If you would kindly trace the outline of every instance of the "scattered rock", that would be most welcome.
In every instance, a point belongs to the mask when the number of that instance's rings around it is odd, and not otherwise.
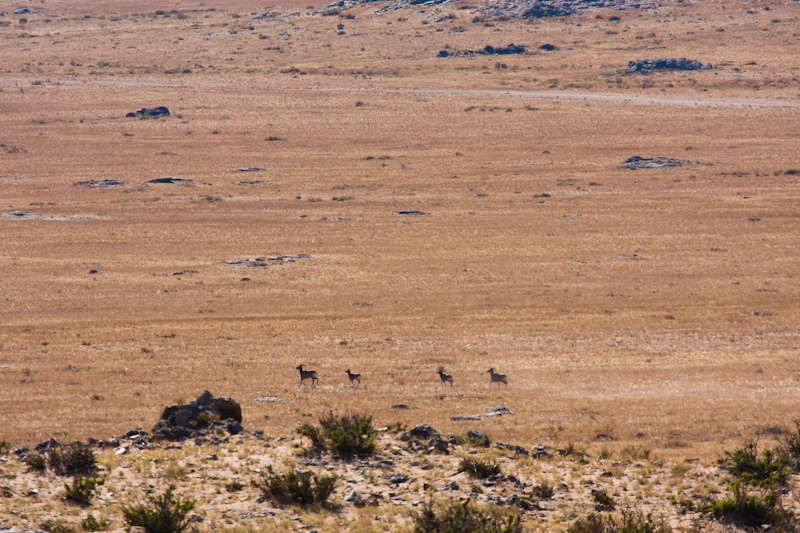
[[[680,167],[684,165],[694,165],[698,163],[694,161],[683,160],[667,157],[644,158],[637,155],[635,155],[628,158],[620,167],[622,169],[629,169],[633,170],[642,169],[659,169]]]
[[[17,15],[30,14],[33,12],[28,8],[27,7],[25,8],[18,9],[13,12],[13,14]]]
[[[35,530],[25,529],[13,528],[5,526],[0,526],[0,532],[5,533],[48,533],[44,530]]]
[[[440,433],[436,430],[430,426],[426,424],[421,424],[408,431],[407,434],[409,437],[418,438],[428,438],[439,437]]]
[[[260,13],[253,16],[253,20],[255,20],[265,18],[273,18],[277,17],[281,15],[281,13],[277,11],[266,11],[261,13]]]
[[[427,214],[423,212],[418,210],[403,210],[392,214],[395,215],[424,215]]]
[[[409,476],[403,473],[397,473],[389,475],[386,479],[392,484],[401,484],[406,483],[410,480]]]
[[[265,168],[257,167],[249,167],[247,168],[239,168],[238,170],[241,172],[252,172],[263,171],[267,170]]]
[[[496,447],[507,450],[512,451],[517,454],[527,456],[529,455],[529,451],[525,448],[521,446],[517,445],[503,443],[498,441],[495,445]]]
[[[277,397],[267,396],[265,397],[261,397],[254,400],[257,402],[266,402],[281,403],[285,403],[288,401]]]
[[[473,415],[455,416],[451,417],[451,421],[478,421],[482,419],[481,415]]]
[[[71,215],[73,216],[46,216],[42,213],[38,213],[21,211],[15,211],[3,213],[3,215],[12,219],[17,220],[36,219],[50,221],[68,221],[95,218],[91,216]]]
[[[112,179],[103,179],[99,180],[93,180],[79,181],[74,183],[75,186],[85,186],[97,188],[108,188],[112,187],[121,186],[125,184],[125,182],[120,180]]]
[[[21,211],[14,211],[12,212],[7,212],[3,215],[16,220],[43,218],[43,213],[37,213]]]
[[[502,406],[497,406],[493,407],[490,407],[486,409],[485,417],[491,417],[507,415],[513,415],[513,412],[506,408]]]
[[[352,503],[357,507],[361,507],[365,506],[367,502],[365,502],[363,498],[354,490],[352,490],[346,494],[343,499],[345,502]]]
[[[59,447],[60,445],[53,437],[48,440],[40,443],[36,445],[34,449],[38,452],[43,452],[50,451]]]
[[[455,491],[459,490],[459,486],[455,481],[451,481],[442,487],[437,490],[442,491]]]
[[[89,274],[97,274],[100,272],[96,269],[91,269],[89,272]]]
[[[658,58],[654,59],[642,59],[632,60],[628,62],[628,67],[624,73],[632,74],[639,73],[645,75],[649,73],[653,70],[678,70],[682,71],[709,70],[713,69],[712,64],[684,58]]]
[[[170,116],[170,112],[167,107],[160,106],[153,108],[142,108],[134,112],[127,113],[125,117],[139,117],[143,119],[148,118],[156,118],[164,116]]]
[[[408,406],[404,404],[395,404],[390,407],[393,409],[409,409],[409,406]]]
[[[170,177],[164,177],[162,178],[156,178],[148,181],[147,183],[160,184],[190,184],[194,183],[193,180],[187,179],[178,178]]]
[[[545,51],[554,51],[558,49],[555,45],[547,43],[546,43],[539,46],[539,49]]]
[[[478,446],[489,447],[491,442],[488,436],[484,433],[477,431],[471,430],[467,432],[467,436],[470,441],[472,445]]]
[[[260,184],[263,182],[260,180],[245,180],[237,182],[240,185],[253,185]]]

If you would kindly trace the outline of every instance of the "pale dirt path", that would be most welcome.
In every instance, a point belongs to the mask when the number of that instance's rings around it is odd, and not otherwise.
[[[624,105],[712,108],[789,109],[800,109],[800,101],[780,99],[746,98],[724,98],[683,95],[650,95],[631,93],[610,93],[585,91],[551,90],[528,91],[500,89],[417,88],[299,87],[250,84],[238,82],[218,81],[180,81],[131,78],[127,79],[96,79],[88,80],[68,78],[51,79],[34,87],[49,89],[83,87],[90,88],[115,88],[164,89],[169,90],[199,88],[221,90],[228,97],[233,97],[235,92],[275,92],[347,94],[389,94],[442,97],[482,98],[489,99],[512,98],[568,102],[603,103]],[[16,88],[33,87],[33,82],[40,82],[42,78],[26,77],[0,77],[0,88]]]

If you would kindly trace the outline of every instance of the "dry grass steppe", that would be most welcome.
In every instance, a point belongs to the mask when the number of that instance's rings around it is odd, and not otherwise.
[[[483,17],[472,0],[379,13],[371,3],[329,17],[314,14],[325,2],[173,2],[25,2],[0,0],[0,438],[15,448],[54,438],[61,442],[121,435],[136,427],[151,429],[164,405],[196,398],[204,389],[242,403],[245,429],[283,437],[327,410],[369,412],[378,425],[427,423],[446,434],[480,430],[496,441],[586,449],[592,468],[604,469],[600,449],[620,457],[644,449],[663,466],[626,467],[616,478],[652,476],[663,489],[630,490],[630,501],[665,500],[668,481],[725,486],[715,460],[752,439],[768,445],[800,415],[800,292],[797,281],[800,252],[800,3],[789,1],[664,1],[656,11],[596,9],[574,17],[500,21]],[[243,479],[255,466],[234,457],[259,457],[257,464],[294,462],[294,447],[241,437],[222,447]],[[0,512],[34,528],[45,518],[81,514],[55,498],[0,498]],[[714,70],[623,75],[628,60],[665,56],[712,62]],[[526,482],[545,476],[579,487],[583,463],[514,462]],[[146,466],[141,472],[108,453],[109,477],[144,486],[165,481]],[[321,530],[353,529],[374,512],[302,517]],[[590,506],[581,498],[558,518],[525,515],[530,529],[562,528]],[[678,157],[683,167],[631,171],[618,168],[631,155]],[[528,46],[526,54],[437,57],[439,50],[474,50],[511,43]],[[41,478],[10,462],[0,472],[19,483],[63,489],[59,477]],[[222,449],[145,450],[172,465],[224,451]],[[421,483],[393,512],[404,516],[375,527],[391,530],[408,524],[404,509],[428,493]],[[235,526],[204,494],[208,529]],[[515,415],[472,421],[452,421],[499,404]],[[156,119],[129,118],[125,113],[163,104],[173,115]],[[309,256],[257,266],[229,264],[233,260],[299,254]],[[318,388],[298,387],[298,363],[319,372]],[[510,376],[508,389],[489,386],[489,367]],[[425,476],[454,469],[455,457],[445,456]],[[697,527],[659,503],[677,529]],[[75,182],[120,179],[120,187],[96,188]],[[251,530],[289,527],[264,516]],[[435,370],[442,365],[455,385],[443,389]],[[350,388],[345,369],[362,374],[362,386]],[[800,488],[795,482],[786,497],[794,507]],[[190,473],[192,487],[207,483],[200,472]],[[255,402],[266,395],[287,399],[286,403]],[[148,183],[164,176],[189,182]],[[253,19],[267,9],[283,15]],[[396,444],[386,435],[382,454]]]

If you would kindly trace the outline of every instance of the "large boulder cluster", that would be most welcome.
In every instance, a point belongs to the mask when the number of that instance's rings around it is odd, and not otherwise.
[[[165,440],[174,441],[194,438],[219,431],[224,431],[232,435],[242,432],[242,415],[241,406],[231,398],[225,397],[216,398],[206,390],[202,395],[188,404],[165,407],[158,422],[153,430],[155,440]]]

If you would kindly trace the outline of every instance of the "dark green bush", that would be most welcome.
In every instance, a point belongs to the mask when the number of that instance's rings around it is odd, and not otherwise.
[[[175,487],[171,485],[162,496],[149,496],[149,504],[140,504],[122,507],[123,518],[128,525],[142,527],[149,533],[180,533],[193,530],[190,526],[191,519],[188,515],[195,508],[195,502],[191,500],[182,501],[176,498],[174,494]]]
[[[96,532],[102,531],[106,531],[110,528],[110,524],[108,520],[102,518],[99,520],[95,518],[91,513],[82,521],[81,526],[83,531]]]
[[[787,434],[783,441],[783,448],[790,459],[793,470],[797,471],[800,466],[800,421],[795,421],[795,429]]]
[[[89,447],[79,443],[73,443],[64,446],[60,446],[50,451],[47,458],[49,466],[57,473],[61,475],[90,474],[96,470],[96,459],[93,450]]]
[[[65,492],[63,498],[70,501],[83,505],[89,505],[96,494],[97,487],[103,485],[105,479],[100,479],[89,477],[76,476],[73,480],[73,484],[65,484]]]
[[[537,499],[544,500],[553,498],[554,492],[554,488],[546,482],[539,485],[534,486],[531,490],[531,496]]]
[[[770,525],[775,526],[786,526],[793,522],[792,513],[783,509],[780,505],[778,493],[770,489],[755,490],[748,488],[747,484],[741,479],[737,479],[729,485],[733,496],[714,501],[704,510],[718,518],[738,518],[745,523],[752,526]]]
[[[40,524],[41,529],[50,533],[78,533],[79,530],[74,526],[67,523],[61,520],[48,520]]]
[[[377,432],[372,426],[372,417],[367,415],[358,413],[339,416],[330,411],[319,418],[320,427],[307,424],[299,427],[297,432],[311,440],[314,447],[321,448],[328,448],[333,452],[343,458],[349,458],[353,456],[368,456],[374,454],[376,447]]]
[[[234,492],[238,492],[244,489],[245,485],[242,483],[238,481],[234,480],[229,483],[226,484],[225,487],[227,491],[232,493]]]
[[[592,495],[593,501],[598,505],[609,509],[613,509],[616,507],[616,503],[614,499],[607,493],[603,490],[593,490]]]
[[[325,506],[335,487],[336,476],[314,476],[310,472],[300,473],[293,471],[283,474],[277,474],[269,467],[268,472],[262,474],[262,478],[253,481],[254,486],[260,490],[264,499],[268,499],[280,505],[296,504],[304,507],[314,505]]]
[[[460,470],[466,472],[471,477],[475,479],[484,479],[496,474],[500,474],[501,470],[499,465],[495,463],[490,463],[486,461],[469,457],[464,457],[459,464]]]
[[[654,520],[651,515],[629,510],[623,510],[619,519],[611,515],[591,514],[586,518],[578,520],[568,528],[568,533],[671,533],[671,527],[663,520]]]
[[[775,484],[784,485],[790,473],[788,454],[779,449],[764,449],[759,455],[757,443],[749,442],[742,447],[732,452],[725,451],[725,456],[719,460],[719,464],[728,470],[734,477],[742,480],[747,484],[755,486],[767,486]]]
[[[509,514],[494,506],[478,509],[468,499],[462,503],[453,501],[436,507],[431,501],[425,504],[421,512],[413,514],[414,528],[414,533],[521,533],[523,529],[519,514]]]
[[[47,465],[47,461],[45,457],[41,454],[37,452],[32,452],[25,457],[24,461],[27,466],[31,469],[37,471],[44,471]]]

